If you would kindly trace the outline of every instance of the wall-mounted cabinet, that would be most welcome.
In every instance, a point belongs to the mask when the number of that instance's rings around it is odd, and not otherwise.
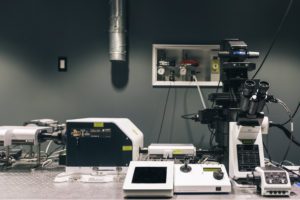
[[[162,44],[153,44],[152,61],[152,86],[195,86],[196,84],[204,86],[217,86],[219,81],[220,67],[219,60],[217,55],[220,47],[219,45],[184,45]],[[198,82],[196,82],[194,76],[195,76]]]

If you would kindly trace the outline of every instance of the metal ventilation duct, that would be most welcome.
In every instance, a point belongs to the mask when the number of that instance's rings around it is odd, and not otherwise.
[[[126,61],[127,52],[126,51],[126,32],[127,34],[126,25],[126,0],[110,0],[110,30],[109,28],[110,36],[110,60],[113,61]]]

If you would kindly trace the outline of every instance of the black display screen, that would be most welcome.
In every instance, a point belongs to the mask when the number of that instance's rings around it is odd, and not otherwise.
[[[255,167],[260,166],[260,165],[259,146],[255,144],[256,145],[245,145],[239,144],[237,145],[237,149],[238,163],[239,171],[251,171],[255,170]]]
[[[162,183],[166,183],[167,169],[167,167],[136,167],[133,176],[132,183],[151,183],[155,184],[155,183],[159,184]]]

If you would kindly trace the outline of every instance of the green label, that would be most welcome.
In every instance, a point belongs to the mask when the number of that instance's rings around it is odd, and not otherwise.
[[[100,128],[104,127],[104,123],[102,122],[94,122],[94,128],[97,128],[95,127]]]
[[[207,167],[203,168],[203,171],[206,172],[214,172],[219,170],[222,168],[205,168]]]
[[[249,140],[251,139],[247,140],[241,140],[243,144],[254,144],[255,140]]]
[[[174,154],[172,155],[178,155],[183,154],[183,151],[178,149],[174,149],[172,153]]]
[[[132,151],[132,146],[122,146],[122,151]]]

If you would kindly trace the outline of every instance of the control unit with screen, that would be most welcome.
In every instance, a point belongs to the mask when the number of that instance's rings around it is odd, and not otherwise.
[[[167,173],[167,167],[136,167],[133,176],[132,183],[162,183],[160,184],[166,183]]]
[[[124,195],[126,197],[173,197],[173,175],[174,161],[131,161],[126,176],[123,187]]]

